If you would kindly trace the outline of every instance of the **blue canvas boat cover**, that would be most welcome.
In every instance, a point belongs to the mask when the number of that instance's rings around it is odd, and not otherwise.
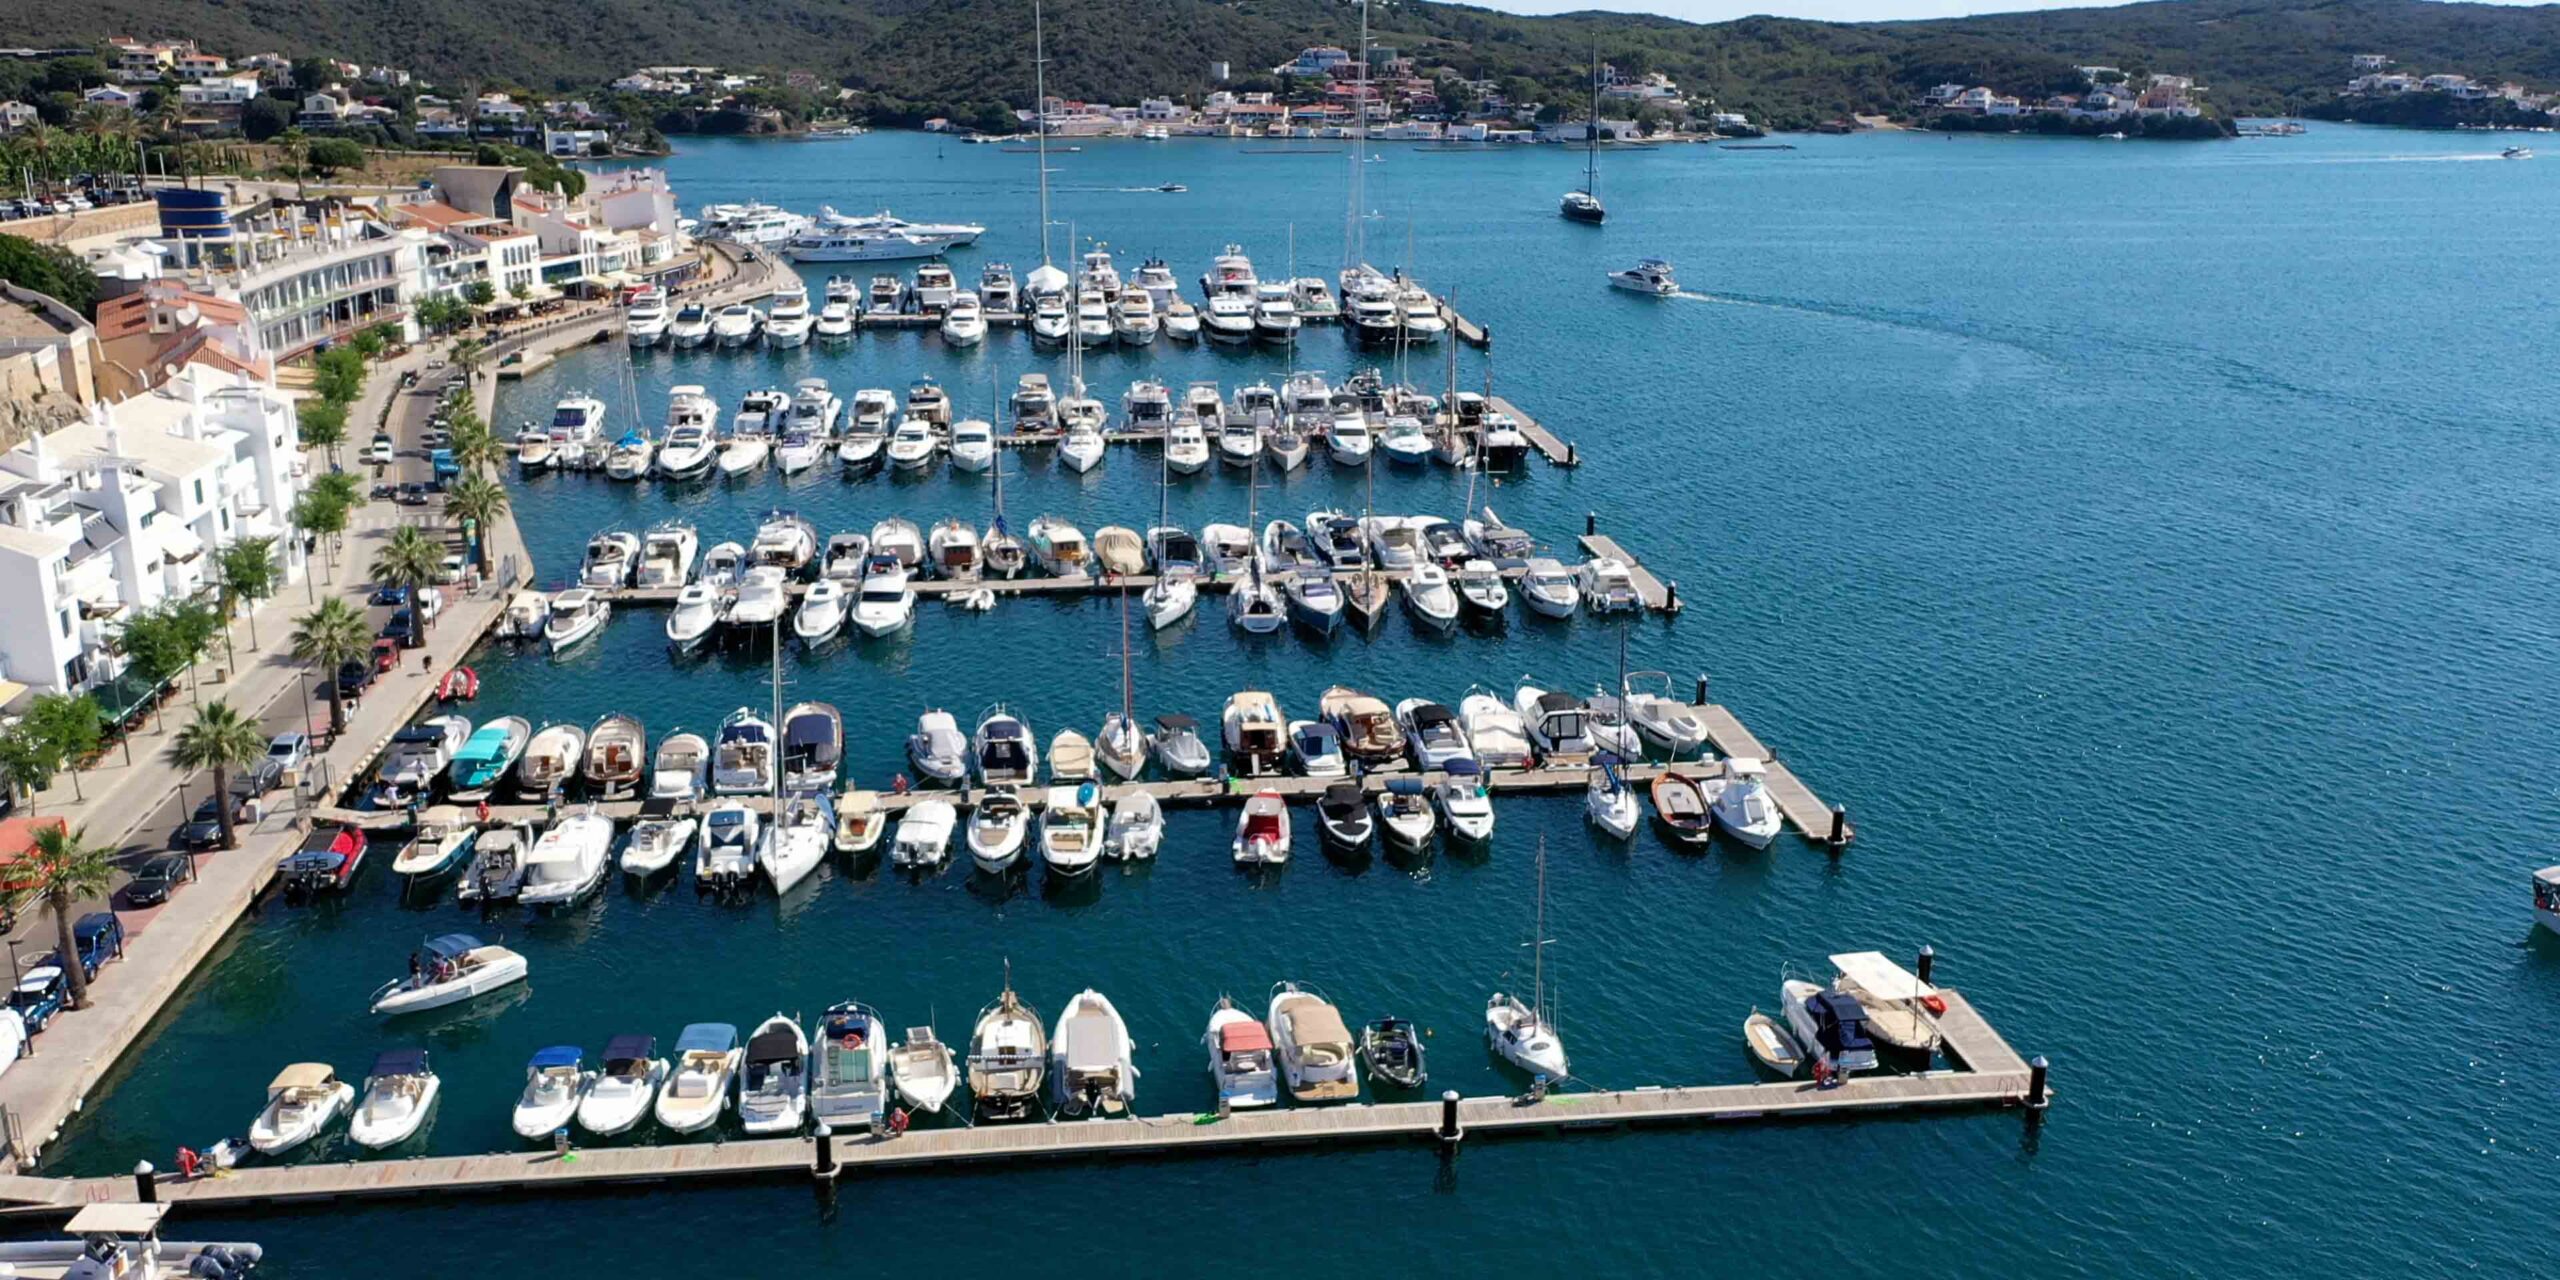
[[[553,1046],[538,1050],[528,1064],[533,1069],[577,1066],[582,1062],[583,1050],[576,1046]]]
[[[611,1037],[604,1053],[604,1060],[610,1069],[617,1064],[649,1061],[653,1057],[655,1041],[653,1036],[642,1034],[628,1034]]]
[[[1479,776],[1482,772],[1478,763],[1472,759],[1460,758],[1449,761],[1445,766],[1445,772],[1453,776]]]
[[[679,1054],[701,1051],[706,1052],[725,1052],[735,1047],[738,1040],[738,1030],[734,1025],[721,1023],[688,1024],[680,1034],[676,1049]]]
[[[428,1073],[428,1058],[426,1050],[415,1048],[384,1050],[378,1055],[369,1073],[369,1078],[420,1075]]]
[[[1426,789],[1419,779],[1397,778],[1386,781],[1386,789],[1398,795],[1423,795]]]
[[[484,944],[472,935],[456,933],[430,938],[424,945],[424,950],[430,955],[444,959],[457,959]]]

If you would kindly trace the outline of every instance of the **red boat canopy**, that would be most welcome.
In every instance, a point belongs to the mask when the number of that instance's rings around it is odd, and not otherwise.
[[[1220,1044],[1222,1052],[1231,1053],[1269,1050],[1274,1046],[1267,1030],[1259,1021],[1228,1022],[1220,1028]]]

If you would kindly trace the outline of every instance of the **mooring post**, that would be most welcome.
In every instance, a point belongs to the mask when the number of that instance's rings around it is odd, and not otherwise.
[[[1578,460],[1576,446],[1573,442],[1567,441],[1566,446],[1567,452],[1563,463],[1568,468],[1578,466]]]
[[[1586,511],[1586,536],[1596,535],[1596,512]]]
[[[1831,807],[1831,821],[1826,843],[1831,850],[1836,852],[1844,847],[1847,841],[1847,827],[1844,806],[1835,802]]]
[[[1932,981],[1935,954],[1933,945],[1925,944],[1920,948],[1916,958],[1915,974],[1922,983],[1928,983]]]
[[[1665,598],[1663,608],[1664,613],[1676,613],[1679,609],[1679,585],[1676,579],[1666,581]]]
[[[815,1146],[814,1173],[821,1178],[832,1177],[836,1170],[836,1164],[833,1152],[833,1131],[830,1125],[822,1121],[815,1126]]]
[[[157,1202],[156,1175],[153,1165],[147,1160],[137,1162],[133,1175],[138,1202],[148,1204]]]
[[[1694,701],[1696,705],[1704,706],[1709,704],[1709,676],[1701,671],[1696,677],[1696,695]]]
[[[2030,1111],[2042,1113],[2049,1104],[2048,1088],[2049,1062],[2045,1056],[2039,1055],[2029,1061],[2030,1076],[2026,1104]]]
[[[1457,1143],[1463,1135],[1459,1119],[1460,1094],[1454,1090],[1445,1090],[1441,1097],[1441,1114],[1438,1137],[1442,1144],[1449,1145]]]

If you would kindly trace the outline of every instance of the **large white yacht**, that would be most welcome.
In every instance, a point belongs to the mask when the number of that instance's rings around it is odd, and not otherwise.
[[[663,294],[657,288],[643,289],[634,296],[626,312],[626,337],[630,346],[644,348],[653,346],[667,337],[671,316]]]
[[[662,474],[675,479],[697,478],[709,472],[715,460],[717,444],[713,429],[719,409],[700,385],[684,385],[671,389],[667,433],[656,453],[656,467]]]
[[[706,205],[701,212],[700,233],[704,238],[728,240],[739,244],[760,245],[786,242],[812,225],[809,218],[771,205],[750,202]]]
[[[874,215],[846,216],[831,208],[822,208],[819,218],[788,239],[783,251],[796,261],[864,261],[936,257],[949,248],[970,244],[984,232],[983,225],[916,223],[895,217],[886,210]]]

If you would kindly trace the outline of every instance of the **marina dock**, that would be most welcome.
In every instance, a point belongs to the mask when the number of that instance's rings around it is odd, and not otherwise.
[[[1834,811],[1720,705],[1693,706],[1719,752],[1729,758],[1756,758],[1765,762],[1764,784],[1795,831],[1811,843],[1839,847],[1855,835],[1842,816],[1834,845]],[[1350,779],[1274,774],[1236,777],[1231,783],[1213,777],[1105,783],[1100,798],[1113,805],[1143,792],[1167,808],[1233,806],[1256,792],[1273,792],[1292,805],[1312,805],[1329,787]],[[1486,770],[1480,777],[1492,795],[1569,793],[1584,790],[1592,774],[1588,767],[1540,767]],[[923,800],[938,799],[967,810],[987,794],[986,788],[919,788],[899,794],[883,786],[875,788],[881,810],[894,817]],[[1679,772],[1702,780],[1725,777],[1725,764],[1715,759],[1671,762],[1632,762],[1621,766],[1621,774],[1631,785],[1641,787],[1666,773]],[[406,827],[406,812],[327,808],[313,812],[316,820],[378,831]],[[676,803],[629,798],[595,802],[595,811],[621,824],[677,811]],[[1371,770],[1356,781],[1370,796],[1383,792],[1391,779],[1439,782],[1446,774],[1399,765]],[[545,802],[491,803],[490,822],[543,824],[555,814]],[[1015,789],[1025,808],[1042,808],[1047,784],[1029,784]],[[770,797],[760,794],[729,797],[760,813],[771,813]],[[584,809],[585,801],[563,801],[558,813]],[[712,802],[707,800],[682,806],[689,813]]]
[[[1579,466],[1578,451],[1573,445],[1561,439],[1526,411],[1501,396],[1492,396],[1489,401],[1495,409],[1513,418],[1539,454],[1553,465],[1570,468]]]
[[[1285,1108],[1229,1114],[1178,1113],[1118,1120],[1079,1120],[914,1129],[893,1138],[861,1134],[578,1149],[573,1160],[545,1151],[244,1168],[216,1177],[150,1183],[151,1197],[202,1211],[262,1209],[290,1203],[505,1192],[519,1195],[621,1185],[808,1176],[824,1180],[901,1170],[1041,1158],[1079,1159],[1333,1147],[1352,1142],[1432,1142],[1449,1151],[1484,1136],[1544,1136],[1660,1125],[1811,1119],[1876,1119],[1952,1110],[2041,1109],[2050,1093],[2043,1068],[2025,1062],[1957,990],[1940,986],[1947,1008],[1937,1019],[1949,1067],[1908,1075],[1872,1074],[1827,1089],[1807,1081],[1550,1092],[1537,1100],[1499,1096]],[[133,1201],[144,1192],[138,1177],[52,1178],[0,1176],[0,1216],[52,1219],[91,1204]]]

